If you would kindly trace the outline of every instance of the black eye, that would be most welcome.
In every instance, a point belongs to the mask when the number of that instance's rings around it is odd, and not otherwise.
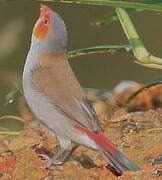
[[[48,20],[46,18],[44,21],[44,24],[48,24]]]

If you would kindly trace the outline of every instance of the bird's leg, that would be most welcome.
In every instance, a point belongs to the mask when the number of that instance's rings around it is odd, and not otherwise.
[[[51,160],[53,165],[61,165],[66,162],[69,158],[70,156],[74,151],[77,147],[78,146],[74,144],[70,144],[72,145],[68,146],[68,148],[64,149],[62,146],[61,148],[54,156]]]
[[[78,145],[75,144],[70,141],[68,143],[63,140],[60,140],[60,146],[61,148],[54,154],[53,158],[49,158],[48,156],[41,154],[38,155],[40,156],[46,160],[48,162],[44,165],[39,167],[44,168],[51,168],[53,164],[55,166],[64,164],[69,158],[72,153],[73,153],[78,146]]]

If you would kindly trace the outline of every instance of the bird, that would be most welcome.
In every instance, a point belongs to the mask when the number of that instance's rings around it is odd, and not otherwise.
[[[37,120],[55,134],[59,141],[60,149],[54,156],[52,160],[54,165],[61,165],[66,162],[74,150],[80,145],[82,145],[86,147],[100,152],[107,157],[110,165],[121,175],[124,171],[136,171],[141,169],[114,145],[109,138],[105,135],[97,116],[90,102],[87,98],[84,91],[74,73],[69,63],[67,53],[67,31],[66,26],[62,18],[54,11],[46,5],[41,5],[40,10],[40,15],[33,29],[30,48],[26,60],[23,72],[23,89],[25,98],[29,107],[34,114]]]

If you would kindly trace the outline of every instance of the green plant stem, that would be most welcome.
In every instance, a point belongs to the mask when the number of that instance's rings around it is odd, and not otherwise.
[[[138,57],[138,59],[143,59],[143,57],[145,57],[149,56],[149,54],[147,50],[145,48],[143,43],[135,29],[135,28],[131,20],[126,11],[127,10],[125,10],[121,8],[116,8],[116,11],[119,19],[126,35],[129,41],[133,48],[133,52],[135,57]]]
[[[113,0],[35,0],[37,1],[56,2],[71,3],[86,4],[90,5],[94,5],[109,6],[114,7],[131,8],[137,9],[150,10],[160,12],[162,12],[162,6],[158,5],[146,4],[142,3],[130,2],[112,1]]]
[[[119,20],[117,16],[116,12],[111,12],[113,13],[110,13],[106,15],[103,17],[99,18],[92,22],[90,23],[93,25],[101,25],[107,23],[111,23]],[[140,3],[155,4],[161,4],[162,2],[162,0],[145,0]],[[128,14],[131,15],[139,12],[143,10],[141,9],[131,9],[127,8],[125,9]]]
[[[20,133],[21,132],[15,131],[0,131],[0,135],[19,135]]]
[[[79,56],[91,54],[98,53],[112,53],[120,51],[128,51],[132,50],[131,46],[129,45],[114,46],[116,45],[112,46],[100,46],[85,48],[74,50],[69,51],[68,53],[68,57],[71,58],[77,57]]]
[[[116,11],[121,24],[127,37],[129,41],[129,42],[133,49],[133,53],[137,60],[137,64],[138,63],[145,66],[149,67],[162,69],[162,58],[156,57],[150,54],[145,47],[142,40],[141,39],[138,34],[130,18],[125,10],[121,8],[116,8]]]
[[[97,25],[98,26],[104,24],[109,24],[113,22],[120,20],[119,19],[116,13],[117,12],[113,12],[110,14],[106,15],[103,17],[99,18],[94,21],[91,22],[91,25]],[[136,13],[140,11],[141,11],[143,10],[135,9],[128,9],[126,10],[129,15]]]

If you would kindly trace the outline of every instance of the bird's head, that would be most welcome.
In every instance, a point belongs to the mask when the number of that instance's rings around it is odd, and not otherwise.
[[[63,20],[62,19],[58,14],[52,11],[52,9],[47,6],[43,5],[41,5],[39,18],[36,23],[33,29],[32,42],[32,46],[39,47],[37,48],[41,49],[46,52],[57,51],[62,52],[66,51],[67,43],[67,34],[66,27]]]

